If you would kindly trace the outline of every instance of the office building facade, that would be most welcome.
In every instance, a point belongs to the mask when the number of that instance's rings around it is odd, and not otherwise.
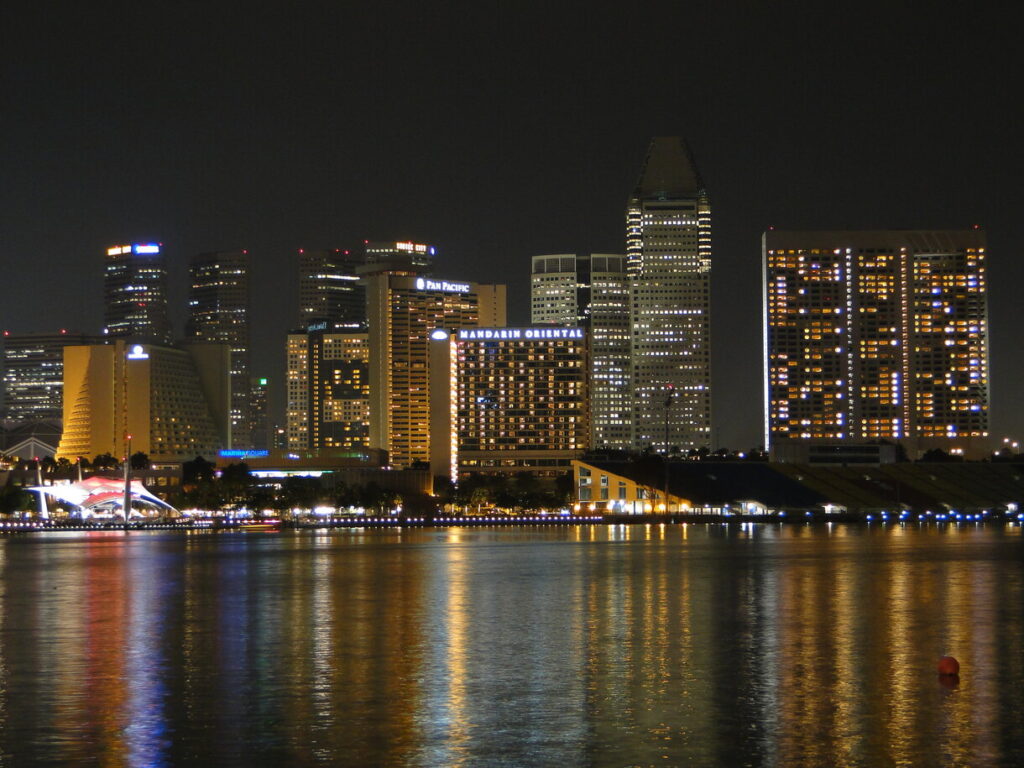
[[[315,327],[312,331],[289,334],[287,355],[288,359],[289,393],[286,416],[289,451],[310,452],[320,455],[361,452],[365,453],[369,446],[369,357],[367,333],[355,331],[331,332]]]
[[[531,321],[534,325],[549,324],[584,327],[589,341],[591,446],[596,449],[628,450],[633,442],[631,434],[633,399],[630,393],[630,295],[625,256],[609,254],[553,254],[533,257],[531,275]]]
[[[199,254],[191,260],[187,318],[185,337],[190,340],[228,344],[230,350],[231,366],[231,449],[249,449],[253,448],[251,427],[250,320],[251,310],[250,287],[251,261],[247,249]]]
[[[771,231],[763,235],[766,442],[774,454],[786,451],[787,442],[870,442],[882,440],[903,444],[912,458],[933,447],[978,457],[987,453],[989,393],[986,240],[984,231]]]
[[[171,326],[168,313],[167,286],[167,274],[162,243],[135,243],[107,248],[104,266],[104,316],[103,335],[109,338],[167,344],[172,340]]]
[[[56,333],[15,333],[4,331],[1,341],[3,348],[3,394],[2,407],[3,419],[17,422],[50,419],[60,420],[63,415],[63,371],[65,346],[98,343],[98,339],[93,336],[62,330]]]
[[[352,329],[365,329],[366,308],[365,289],[359,282],[357,271],[365,260],[364,254],[352,249],[300,249],[298,253],[299,271],[299,296],[298,301],[299,327],[305,328],[312,324],[325,322],[332,328],[336,326]]]
[[[711,209],[708,195],[686,143],[679,137],[662,137],[653,139],[637,185],[627,205],[626,224],[627,241],[626,266],[630,284],[632,414],[632,448],[661,452],[711,446],[710,284],[712,260],[711,237]]]

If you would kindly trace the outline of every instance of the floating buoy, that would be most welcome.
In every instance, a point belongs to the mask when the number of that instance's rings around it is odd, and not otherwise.
[[[941,675],[958,675],[960,666],[958,661],[955,657],[949,656],[943,656],[938,663],[938,673]]]

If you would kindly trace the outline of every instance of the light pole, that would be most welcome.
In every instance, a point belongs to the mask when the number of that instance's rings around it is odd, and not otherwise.
[[[124,494],[123,498],[124,526],[128,530],[131,507],[130,472],[131,446],[132,434],[126,434],[126,456],[124,462]]]
[[[664,497],[665,513],[669,514],[669,433],[669,420],[670,408],[673,403],[675,392],[673,383],[666,386],[667,395],[664,403],[665,411],[664,425],[665,429],[664,466]]]

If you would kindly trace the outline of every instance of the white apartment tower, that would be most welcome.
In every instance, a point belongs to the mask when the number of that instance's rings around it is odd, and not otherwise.
[[[653,138],[638,183],[627,205],[627,270],[630,282],[631,354],[631,376],[633,401],[632,448],[665,452],[711,445],[710,294],[711,258],[711,212],[709,199],[686,142],[678,137]]]

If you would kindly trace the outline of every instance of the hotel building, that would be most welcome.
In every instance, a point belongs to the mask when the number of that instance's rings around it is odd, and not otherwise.
[[[252,449],[250,371],[250,283],[251,261],[247,250],[199,254],[191,260],[186,338],[195,341],[222,343],[229,345],[231,358],[231,443],[229,447],[239,449]]]
[[[455,483],[460,475],[472,472],[499,472],[513,474],[522,470],[549,477],[571,470],[571,462],[589,447],[588,353],[585,328],[540,326],[531,328],[464,328],[453,333],[439,328],[431,334],[431,377],[432,433],[430,456],[432,475],[448,476]]]
[[[505,324],[506,290],[504,285],[488,285],[431,278],[424,275],[421,266],[411,259],[402,264],[390,261],[368,264],[361,270],[367,289],[368,318],[370,417],[369,448],[387,450],[391,466],[402,468],[430,460],[430,333],[439,328],[455,330],[483,325],[501,326]]]
[[[987,452],[989,397],[986,242],[984,231],[771,231],[763,235],[766,444],[777,458],[784,458],[800,443],[892,441],[902,444],[912,459],[933,447],[963,455],[980,456]]]
[[[177,348],[145,344],[132,344],[119,340],[110,344],[66,347],[64,353],[64,431],[55,457],[73,461],[80,456],[91,458],[107,452],[118,458],[127,455],[127,435],[131,435],[131,453],[144,452],[153,461],[185,461],[200,455],[210,460],[228,443],[230,427],[230,353],[227,344],[187,344]]]
[[[171,327],[168,314],[167,289],[167,275],[161,243],[135,243],[107,248],[104,269],[104,285],[105,305],[103,334],[110,338],[119,338],[163,344],[171,343]]]
[[[640,178],[627,207],[627,270],[630,286],[633,417],[631,446],[636,450],[651,448],[658,452],[711,445],[710,305],[711,249],[711,211],[708,195],[686,143],[679,137],[662,137],[653,139]]]
[[[531,280],[531,321],[534,325],[549,324],[585,327],[590,345],[590,400],[591,446],[596,449],[603,448],[625,450],[630,449],[633,399],[630,392],[630,297],[624,256],[609,254],[556,254],[533,256]]]

